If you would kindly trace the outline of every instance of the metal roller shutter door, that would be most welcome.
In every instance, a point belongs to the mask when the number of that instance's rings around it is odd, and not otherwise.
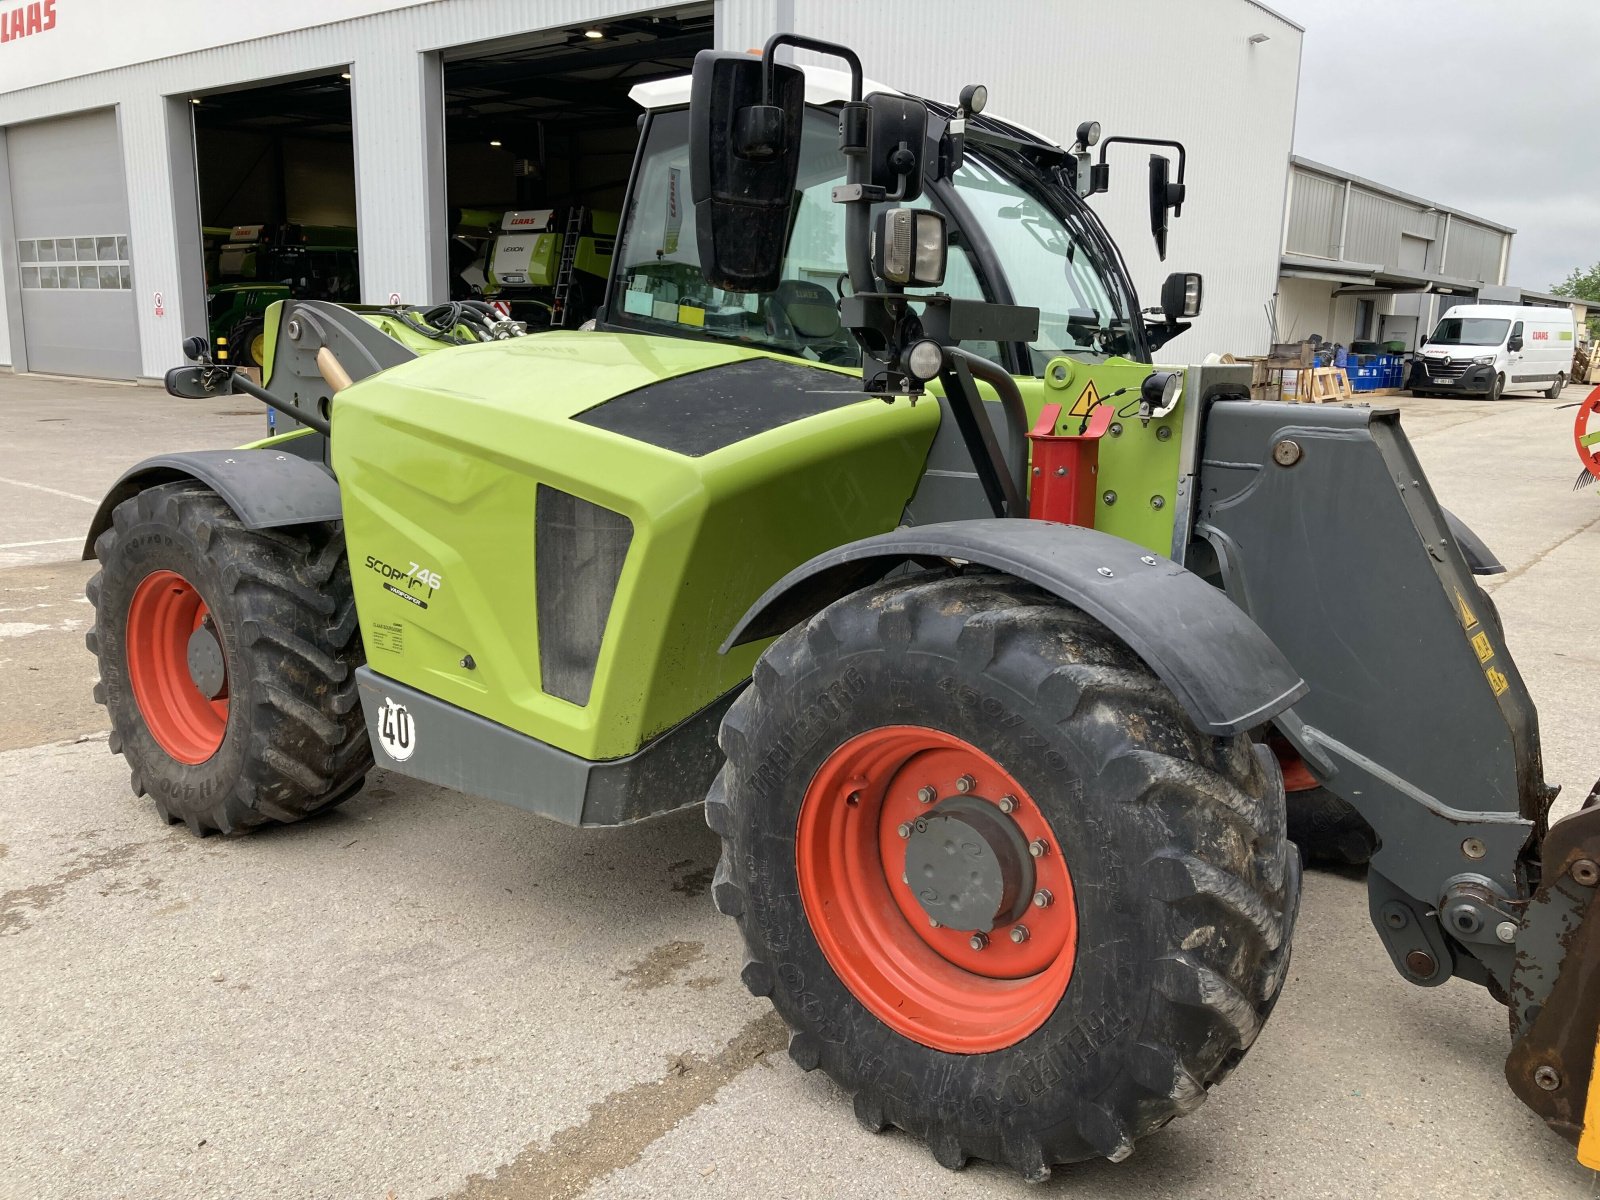
[[[127,190],[115,112],[104,110],[8,127],[6,131],[25,347],[29,371],[121,379],[136,379],[141,367],[131,271]]]

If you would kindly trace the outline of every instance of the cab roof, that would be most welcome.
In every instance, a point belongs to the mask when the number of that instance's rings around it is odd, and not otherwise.
[[[852,77],[849,72],[823,66],[801,65],[805,80],[805,101],[808,105],[823,106],[850,101]],[[637,84],[629,92],[629,97],[643,108],[651,110],[687,106],[690,102],[691,75],[684,75]],[[1059,144],[1030,128],[1003,118],[994,118],[986,111],[982,116],[993,120],[1036,140],[1041,144],[1059,149]],[[868,78],[863,78],[862,96],[878,92],[905,96],[901,90]]]

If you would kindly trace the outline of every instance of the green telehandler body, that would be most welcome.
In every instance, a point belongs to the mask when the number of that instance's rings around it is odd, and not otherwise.
[[[591,328],[532,334],[480,302],[381,308],[288,299],[265,314],[260,384],[211,358],[202,338],[167,379],[174,396],[252,395],[289,430],[239,450],[165,454],[131,469],[106,498],[89,534],[100,698],[137,792],[195,833],[236,833],[309,816],[355,794],[373,764],[580,826],[622,825],[699,802],[724,848],[712,892],[747,944],[742,981],[783,1015],[794,1061],[835,1079],[868,1129],[904,1128],[948,1167],[985,1157],[1039,1181],[1064,1162],[1128,1156],[1139,1139],[1201,1103],[1255,1040],[1286,978],[1304,850],[1360,829],[1374,926],[1401,975],[1422,987],[1466,978],[1511,1009],[1513,1089],[1593,1164],[1600,1125],[1587,1110],[1596,1041],[1600,809],[1550,825],[1535,711],[1477,575],[1503,570],[1472,532],[1439,507],[1392,410],[1252,402],[1244,367],[1152,365],[1201,308],[1200,277],[1175,273],[1147,311],[1087,198],[1110,187],[1112,146],[1171,146],[1149,159],[1150,222],[1159,246],[1187,199],[1181,145],[1081,131],[1070,150],[989,115],[977,86],[951,106],[869,86],[846,48],[780,34],[761,57],[703,52],[692,78],[636,88],[647,117],[603,302]],[[842,57],[848,72],[784,66],[784,44]]]

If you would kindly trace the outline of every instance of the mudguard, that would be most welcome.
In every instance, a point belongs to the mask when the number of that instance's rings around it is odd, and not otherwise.
[[[205,484],[222,497],[248,529],[261,529],[340,520],[341,514],[339,487],[331,473],[321,464],[281,449],[227,449],[164,454],[145,460],[125,473],[104,497],[91,524],[82,556],[85,560],[93,558],[95,540],[110,524],[116,505],[149,488],[190,478]]]
[[[723,645],[723,650],[782,633],[848,593],[874,582],[906,563],[941,567],[953,562],[993,569],[1030,582],[1101,621],[1131,648],[1172,691],[1199,728],[1216,736],[1234,735],[1264,723],[1306,695],[1308,687],[1268,637],[1225,594],[1175,562],[1153,555],[1132,543],[1092,529],[1033,521],[995,518],[907,527],[849,544],[815,557],[777,581],[745,614]]]

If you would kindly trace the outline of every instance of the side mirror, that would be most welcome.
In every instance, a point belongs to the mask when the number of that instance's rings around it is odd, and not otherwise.
[[[185,339],[182,344],[182,352],[186,360],[193,362],[197,362],[204,358],[208,357],[210,348],[206,339],[198,334]]]
[[[1524,344],[1523,337],[1514,336],[1509,339],[1507,346],[1508,351],[1513,352],[1519,352],[1523,350]]]
[[[771,291],[779,283],[800,160],[805,78],[798,68],[738,53],[701,51],[694,60],[690,109],[690,182],[701,271],[712,286],[735,292]]]
[[[1161,291],[1161,307],[1165,320],[1170,324],[1198,316],[1201,310],[1203,294],[1203,279],[1199,273],[1180,273],[1170,274],[1163,284]]]
[[[189,399],[204,399],[232,393],[232,372],[225,369],[220,370],[196,366],[171,368],[166,374],[164,381],[166,391],[172,396]]]
[[[886,201],[903,202],[915,199],[923,193],[922,158],[927,132],[927,109],[923,101],[886,93],[874,93],[865,99],[869,109],[867,161],[869,170],[868,185],[884,189]]]
[[[1149,162],[1149,203],[1151,228],[1160,259],[1164,261],[1166,252],[1169,210],[1180,215],[1186,189],[1182,182],[1174,183],[1170,181],[1170,162],[1165,156],[1151,155]]]

